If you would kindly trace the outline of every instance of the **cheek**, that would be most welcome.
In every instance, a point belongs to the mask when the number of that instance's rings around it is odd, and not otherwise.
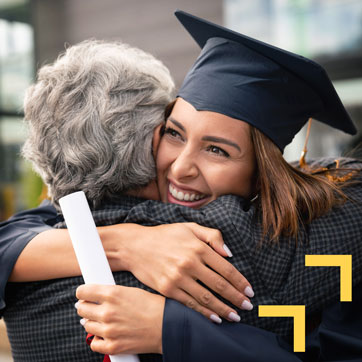
[[[243,167],[238,173],[238,177],[236,178],[239,182],[235,182],[234,189],[235,187],[235,194],[236,194],[240,196],[247,197],[251,196],[252,192],[253,192],[254,172],[254,167]]]
[[[254,172],[252,167],[248,167],[244,166],[235,165],[214,173],[209,173],[209,186],[212,191],[215,198],[222,195],[228,194],[232,194],[244,197],[250,196],[252,189],[252,183]]]

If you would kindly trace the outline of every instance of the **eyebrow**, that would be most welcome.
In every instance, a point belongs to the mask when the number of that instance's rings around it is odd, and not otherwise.
[[[219,137],[211,136],[205,136],[201,139],[204,141],[207,141],[225,144],[229,145],[235,148],[240,152],[241,152],[241,150],[239,146],[235,143],[227,139]],[[181,123],[170,117],[167,119],[174,124],[184,132],[186,132],[185,128],[184,127]]]
[[[205,136],[201,139],[204,141],[207,141],[219,143],[226,144],[231,146],[235,148],[240,152],[241,152],[241,150],[239,146],[235,143],[227,139],[222,138],[218,137],[210,136]]]
[[[184,132],[186,132],[186,130],[181,123],[170,117],[167,119],[170,121]]]

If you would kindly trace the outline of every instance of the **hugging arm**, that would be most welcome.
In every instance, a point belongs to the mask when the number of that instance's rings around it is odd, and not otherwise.
[[[203,318],[198,314],[175,301],[166,299],[163,323],[162,339],[163,351],[163,362],[187,362],[206,361],[213,362],[220,361],[237,362],[241,361],[256,362],[270,361],[271,362],[300,362],[300,359],[291,351],[289,346],[281,340],[273,333],[242,323],[233,324],[225,323],[218,325],[213,324]]]
[[[67,230],[54,229],[52,226],[58,222],[57,211],[47,199],[39,207],[18,213],[8,220],[0,224],[0,245],[4,246],[14,257],[6,266],[6,275],[1,275],[1,283],[5,284],[7,280],[14,282],[22,282],[42,280],[70,276],[80,275],[80,271],[78,266]],[[1,252],[1,258],[5,257]]]
[[[181,362],[186,361],[191,362],[205,360],[212,362],[224,360],[229,362],[246,361],[253,362],[276,361],[296,362],[309,361],[329,362],[346,361],[360,361],[362,356],[362,311],[361,307],[362,299],[362,285],[357,285],[353,290],[353,302],[336,302],[325,308],[322,313],[321,323],[311,334],[306,337],[306,353],[294,353],[289,345],[275,334],[243,323],[215,325],[207,321],[198,314],[175,301],[166,299],[163,321],[162,341],[163,347],[163,362]]]
[[[161,297],[139,289],[116,286],[105,286],[88,285],[77,288],[77,298],[86,299],[91,302],[81,302],[77,304],[78,313],[83,317],[82,322],[87,332],[96,335],[91,344],[91,350],[106,354],[131,353],[162,353],[164,362],[224,361],[235,362],[243,361],[254,362],[272,361],[279,362],[300,362],[300,359],[291,352],[291,348],[273,333],[241,323],[224,323],[220,325],[212,323],[194,311],[173,300]]]
[[[323,310],[320,324],[306,339],[306,351],[302,353],[294,353],[291,346],[275,334],[262,329],[241,323],[224,323],[220,325],[211,323],[199,314],[177,302],[139,289],[116,286],[103,286],[87,285],[77,288],[77,298],[90,300],[92,303],[82,301],[77,305],[79,315],[88,319],[82,321],[87,332],[98,335],[91,344],[92,350],[106,354],[129,353],[162,353],[164,362],[222,361],[235,362],[243,361],[254,362],[274,361],[278,362],[325,361],[360,361],[362,354],[362,311],[360,307],[362,300],[362,287],[358,284],[353,290],[353,302],[334,302]]]
[[[43,202],[41,206],[36,209],[34,209],[18,213],[8,220],[0,223],[0,310],[5,306],[3,298],[6,284],[20,255],[29,242],[31,240],[40,233],[51,230],[51,226],[45,223],[46,220],[53,220],[56,216],[56,211],[50,204]]]
[[[200,279],[205,284],[239,307],[246,298],[243,292],[249,284],[241,274],[228,262],[223,258],[228,255],[222,246],[223,242],[220,232],[191,223],[146,227],[134,224],[126,224],[97,227],[113,271],[130,270],[140,281],[163,294],[194,308],[208,317],[215,313],[230,320],[230,313],[236,312],[195,281]],[[12,261],[6,265],[7,271],[1,275],[2,293],[10,274],[10,281],[32,281],[79,275],[80,273],[67,230],[53,229],[45,222],[56,221],[56,210],[50,205],[44,205],[37,209],[19,214],[12,220],[1,224],[0,231],[7,230],[8,238],[4,241],[2,231],[0,239],[1,246],[7,244],[7,250],[15,249]],[[19,239],[21,243],[21,248],[17,247]],[[208,242],[218,253],[205,243]]]

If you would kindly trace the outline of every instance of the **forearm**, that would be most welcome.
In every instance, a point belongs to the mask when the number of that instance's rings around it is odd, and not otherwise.
[[[12,282],[24,282],[59,278],[64,277],[68,277],[80,275],[80,271],[69,236],[68,231],[59,229],[50,229],[39,234],[28,243],[19,256],[15,264],[9,279]]]
[[[139,249],[147,242],[148,234],[147,230],[150,228],[144,226],[132,223],[125,223],[123,224],[119,224],[97,227],[97,230],[99,234],[108,260],[111,267],[112,271],[121,271],[123,270],[132,271],[132,265],[139,261],[135,257],[138,253]]]
[[[42,280],[76,276],[81,274],[68,231],[65,229],[50,229],[39,234],[32,239],[25,247],[19,256],[8,281],[17,282],[22,282]],[[136,230],[139,230],[140,226],[131,224],[123,224],[123,225],[99,227],[97,228],[104,246],[106,253],[113,271],[127,270],[126,265],[127,255],[131,254],[129,245],[123,249],[122,245],[127,245],[129,240],[136,236]]]
[[[0,223],[0,308],[4,308],[5,304],[3,298],[6,284],[20,254],[31,240],[40,233],[50,229],[52,220],[56,218],[56,211],[52,205],[48,202],[43,202],[42,205],[37,208],[21,212],[15,215],[8,220]],[[48,220],[50,224],[47,223]]]
[[[224,259],[227,253],[223,247],[224,243],[219,231],[207,228],[191,223],[164,225],[149,227],[128,223],[113,225],[98,228],[99,233],[112,271],[128,270],[140,281],[163,295],[177,300],[193,308],[207,317],[221,324],[221,317],[231,321],[236,321],[240,318],[235,309],[225,304],[196,281],[199,280],[203,283],[238,307],[250,310],[252,306],[247,298],[243,293],[248,285],[252,292],[249,284],[236,268]],[[60,278],[81,275],[67,230],[56,229],[41,233],[28,244],[19,257],[11,275],[10,281],[30,281]],[[249,305],[243,307],[244,300]]]

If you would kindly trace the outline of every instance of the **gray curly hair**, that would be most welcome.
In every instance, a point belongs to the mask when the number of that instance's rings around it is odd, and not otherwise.
[[[89,40],[70,47],[52,64],[44,66],[39,70],[37,82],[28,89],[24,103],[25,120],[29,127],[29,134],[22,150],[23,156],[32,162],[35,171],[39,173],[47,186],[49,195],[56,206],[58,199],[72,192],[82,190],[95,207],[105,198],[113,197],[128,190],[143,187],[155,178],[155,165],[152,153],[152,143],[153,131],[163,120],[165,107],[173,97],[174,83],[167,68],[158,60],[148,53],[123,43]]]

